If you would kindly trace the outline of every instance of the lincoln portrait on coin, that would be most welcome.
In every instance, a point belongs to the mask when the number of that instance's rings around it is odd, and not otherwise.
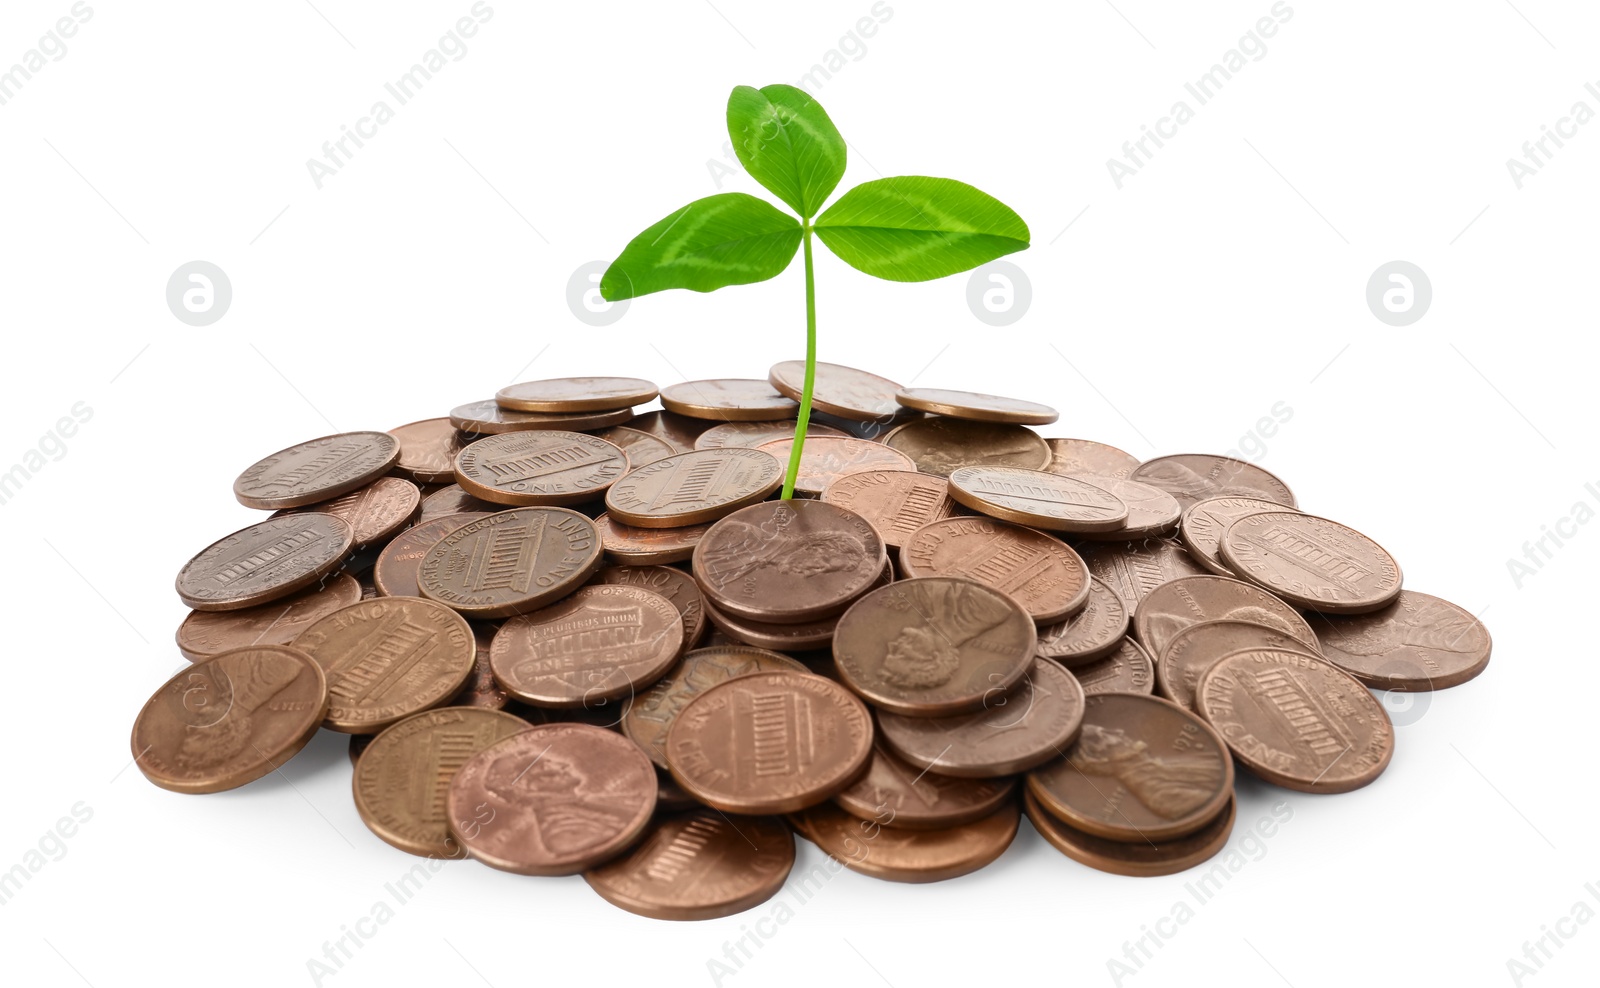
[[[521,752],[505,755],[495,760],[485,774],[484,783],[489,792],[510,805],[511,809],[531,819],[534,829],[545,848],[555,853],[568,853],[609,840],[627,826],[632,812],[626,805],[614,809],[615,796],[602,791],[592,791],[583,774],[571,763],[548,750],[531,761]]]
[[[931,689],[948,684],[962,663],[961,647],[1005,622],[1011,613],[1000,600],[972,587],[939,581],[902,583],[894,605],[903,612],[905,623],[895,637],[888,642],[881,668],[886,679],[895,686],[912,689]]]
[[[185,711],[196,717],[198,722],[188,725],[175,758],[176,765],[187,771],[199,771],[228,761],[244,750],[254,730],[253,714],[296,678],[301,670],[297,664],[282,657],[251,652],[217,659],[211,663],[211,684],[198,683],[191,675],[185,694]],[[209,685],[219,686],[218,695],[212,695]]]
[[[732,519],[719,522],[718,540],[704,546],[705,572],[719,587],[726,587],[764,569],[774,569],[781,573],[806,577],[836,572],[854,572],[868,561],[867,547],[856,536],[841,532],[793,533],[787,531],[795,518],[793,510],[777,510],[770,522],[758,525]]]
[[[1120,729],[1085,724],[1079,739],[1068,755],[1069,762],[1085,775],[1114,777],[1146,808],[1164,819],[1176,820],[1196,810],[1215,796],[1224,774],[1224,766],[1220,758],[1201,755],[1153,755],[1143,741],[1131,738]]]

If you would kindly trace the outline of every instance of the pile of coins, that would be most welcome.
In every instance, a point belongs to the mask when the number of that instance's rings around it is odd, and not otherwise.
[[[1402,588],[1400,566],[1379,544],[1338,522],[1300,511],[1287,485],[1251,462],[1199,453],[1140,460],[1104,443],[1038,435],[1058,414],[1040,404],[969,392],[907,387],[846,366],[820,364],[794,500],[776,499],[790,455],[804,366],[796,360],[773,366],[767,380],[697,380],[659,390],[647,380],[600,377],[535,381],[390,432],[352,432],[306,441],[259,460],[234,482],[238,501],[274,514],[205,548],[180,570],[175,588],[192,611],[176,636],[191,665],[156,692],[136,719],[131,742],[138,768],[159,787],[195,794],[234,788],[275,771],[321,728],[350,735],[356,809],[375,836],[409,854],[470,858],[529,876],[583,873],[597,893],[625,910],[668,920],[726,916],[765,901],[788,879],[798,833],[851,869],[888,880],[925,883],[967,874],[1003,854],[1025,814],[1048,843],[1088,866],[1127,875],[1172,874],[1204,861],[1224,847],[1234,822],[1236,765],[1272,784],[1311,793],[1340,793],[1371,783],[1391,761],[1395,732],[1373,689],[1421,691],[1464,683],[1487,665],[1491,639],[1477,618],[1446,601]]]

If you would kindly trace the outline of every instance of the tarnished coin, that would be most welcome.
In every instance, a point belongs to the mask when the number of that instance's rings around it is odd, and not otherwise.
[[[1149,593],[1138,605],[1133,620],[1134,635],[1147,650],[1160,659],[1175,635],[1183,629],[1202,622],[1222,620],[1241,621],[1270,627],[1310,646],[1315,646],[1315,635],[1303,617],[1277,597],[1251,584],[1231,578],[1207,574],[1180,578],[1166,582]]]
[[[395,477],[381,477],[367,485],[328,501],[283,511],[279,515],[316,512],[339,517],[352,527],[355,548],[360,549],[381,546],[404,528],[416,516],[421,500],[419,488],[411,481]]]
[[[1019,602],[1037,624],[1050,624],[1082,609],[1089,595],[1089,574],[1082,559],[1062,542],[1033,529],[984,518],[953,517],[923,525],[899,550],[899,564],[906,577],[963,576],[1003,592]]]
[[[1117,650],[1130,625],[1131,610],[1116,593],[1100,580],[1091,578],[1087,602],[1077,614],[1038,629],[1037,654],[1073,669],[1094,662]]]
[[[1037,631],[1024,609],[1007,594],[966,578],[931,577],[901,581],[871,592],[852,605],[839,622],[833,640],[833,655],[844,684],[882,710],[928,719],[983,710],[987,703],[1020,682],[1032,666]]]
[[[1192,712],[1155,697],[1126,693],[1104,693],[1088,696],[1082,731],[1076,743],[1061,757],[1038,768],[1028,775],[1028,788],[1045,809],[1072,827],[1104,838],[1130,842],[1160,841],[1195,833],[1220,814],[1233,794],[1234,769],[1228,748],[1216,731]]]
[[[819,361],[815,363],[815,375],[812,408],[841,419],[861,421],[893,417],[900,408],[895,396],[901,386],[882,377],[842,365]],[[769,382],[780,392],[797,401],[801,398],[804,389],[805,361],[791,360],[773,365],[769,371]]]
[[[447,416],[409,423],[388,431],[400,444],[399,456],[392,470],[420,484],[454,483],[454,457],[464,444],[464,435]]]
[[[764,443],[781,439],[792,439],[798,422],[793,419],[767,421],[744,421],[728,422],[716,425],[702,433],[695,441],[694,448],[701,449],[732,447],[756,448]],[[807,439],[818,437],[846,437],[848,433],[833,427],[813,422],[808,424]]]
[[[470,513],[486,514],[504,510],[506,506],[481,500],[472,496],[457,484],[453,483],[443,487],[424,497],[418,513],[418,524],[447,515]]]
[[[1207,569],[1219,575],[1233,577],[1238,576],[1219,558],[1220,543],[1228,527],[1235,521],[1247,515],[1269,511],[1282,510],[1282,505],[1261,498],[1241,497],[1216,497],[1197,502],[1186,509],[1181,518],[1179,535],[1194,560]]]
[[[297,637],[293,645],[313,657],[324,670],[330,702],[323,726],[342,733],[374,733],[409,715],[443,703],[459,691],[473,668],[476,648],[472,629],[460,615],[440,604],[417,598],[380,598],[358,602],[318,621]]]
[[[846,868],[883,880],[910,883],[927,883],[956,878],[978,870],[999,858],[1015,839],[1021,815],[1014,798],[990,815],[962,825],[933,830],[898,829],[848,814],[832,803],[811,808],[804,813],[805,835]]]
[[[663,409],[643,413],[623,423],[626,427],[642,431],[674,446],[674,452],[684,452],[694,449],[697,437],[714,425],[711,421],[679,415]]]
[[[328,706],[326,682],[318,664],[298,649],[277,645],[260,645],[228,650],[184,669],[162,686],[141,709],[132,729],[131,746],[138,769],[155,785],[180,793],[210,793],[236,788],[275,771],[312,738]]]
[[[1490,659],[1491,637],[1482,623],[1469,612],[1441,598],[1403,589],[1396,601],[1383,609],[1357,616],[1313,616],[1313,624],[1325,658],[1371,688],[1415,692],[1448,688],[1467,681],[1481,673]]]
[[[1154,877],[1180,873],[1212,858],[1224,848],[1232,831],[1236,815],[1236,799],[1230,798],[1226,807],[1214,820],[1192,834],[1167,840],[1130,842],[1107,840],[1073,828],[1056,818],[1029,792],[1024,793],[1025,813],[1045,840],[1068,857],[1097,870],[1132,877]]]
[[[456,458],[456,482],[469,494],[483,500],[506,505],[573,505],[600,499],[606,490],[630,468],[624,451],[600,438],[575,432],[550,430],[489,436],[464,447]]]
[[[1088,440],[1076,439],[1047,438],[1045,441],[1051,453],[1050,461],[1042,468],[1049,472],[1067,476],[1088,475],[1126,479],[1141,462],[1138,458],[1116,447]]]
[[[622,524],[610,518],[609,514],[601,514],[593,520],[608,560],[629,565],[655,565],[686,561],[691,558],[695,548],[711,527],[712,523],[660,529],[640,528]]]
[[[948,480],[912,471],[872,471],[846,474],[830,483],[822,491],[821,500],[851,510],[868,520],[888,547],[898,549],[917,529],[930,522],[957,515],[961,511],[949,494]]]
[[[444,536],[481,516],[481,513],[461,513],[440,516],[417,524],[403,532],[386,546],[375,561],[372,571],[373,582],[378,595],[422,597],[418,582],[418,574],[423,558]]]
[[[354,532],[344,520],[326,513],[305,513],[270,518],[234,533],[208,546],[185,564],[175,580],[175,590],[186,605],[199,611],[224,611],[244,609],[284,598],[317,582],[341,566],[352,551]]]
[[[424,557],[417,573],[422,594],[473,618],[507,617],[536,609],[563,596],[587,580],[602,563],[601,548],[597,532],[589,519],[571,509],[529,506],[479,517],[443,537]]]
[[[585,880],[602,898],[624,910],[656,920],[703,920],[733,915],[765,902],[781,890],[795,862],[794,838],[787,824],[780,817],[729,817],[711,809],[703,808],[659,818],[637,847],[621,857],[584,873]]]
[[[676,608],[662,596],[636,586],[588,585],[550,606],[506,620],[494,637],[490,657],[496,680],[505,690],[523,702],[542,707],[592,707],[601,702],[626,697],[661,677],[676,661],[684,643],[683,621]]]
[[[666,754],[673,777],[697,799],[724,812],[752,814],[789,812],[824,802],[856,780],[863,772],[870,757],[873,731],[870,716],[861,701],[840,685],[819,676],[788,671],[755,672],[713,686],[688,702],[667,731]]]
[[[1059,416],[1055,409],[1043,404],[981,393],[933,388],[919,388],[909,387],[900,389],[896,394],[896,400],[902,406],[926,412],[972,421],[1034,425],[1048,424],[1056,421]]]
[[[494,868],[526,875],[574,875],[616,857],[633,844],[648,826],[656,801],[657,785],[653,766],[636,745],[612,731],[584,724],[554,724],[534,727],[497,742],[465,761],[450,783],[446,800],[450,832],[470,856]]]
[[[191,611],[176,632],[177,645],[184,656],[192,661],[199,661],[231,649],[254,645],[290,644],[299,633],[321,618],[360,599],[362,590],[357,580],[340,572],[330,577],[321,584],[261,606],[223,612]]]
[[[1214,663],[1199,684],[1197,707],[1227,742],[1236,757],[1260,777],[1286,788],[1315,793],[1343,793],[1369,784],[1389,765],[1394,749],[1393,728],[1381,704],[1356,679],[1326,661],[1303,653],[1278,649],[1252,649],[1231,654]]]
[[[657,397],[657,385],[643,379],[623,377],[570,377],[533,381],[510,385],[496,393],[495,402],[502,407],[514,411],[552,413],[572,413],[614,410],[648,402]]]
[[[1020,773],[1060,756],[1078,735],[1085,711],[1086,693],[1073,675],[1049,660],[1034,660],[1027,675],[1011,689],[995,688],[977,712],[945,717],[911,717],[880,711],[877,718],[882,741],[904,759],[938,773],[965,778],[992,778]]]
[[[1155,588],[1170,580],[1190,575],[1205,575],[1207,571],[1195,563],[1183,547],[1174,541],[1165,539],[1148,539],[1136,542],[1080,544],[1078,550],[1090,573],[1109,587],[1132,609]]]
[[[450,706],[417,713],[388,727],[376,736],[353,736],[368,743],[356,762],[353,784],[355,804],[362,821],[379,838],[402,851],[420,856],[458,858],[465,855],[448,829],[445,801],[451,779],[463,764],[474,755],[501,740],[529,729],[531,725],[512,714],[490,709]]]
[[[660,392],[661,403],[666,410],[683,416],[719,422],[780,420],[794,418],[798,408],[796,401],[774,389],[768,382],[752,379],[718,379],[684,382],[666,387]]]
[[[1123,637],[1112,654],[1089,664],[1075,667],[1070,670],[1089,695],[1114,692],[1149,694],[1153,692],[1156,679],[1156,665],[1147,651],[1131,638]]]
[[[1360,614],[1378,610],[1393,602],[1401,591],[1402,575],[1397,561],[1378,543],[1350,528],[1326,518],[1283,510],[1247,515],[1230,525],[1220,545],[1220,555],[1227,566],[1242,577],[1274,592],[1292,604],[1323,613]]]
[[[601,584],[633,586],[656,593],[668,601],[678,612],[684,624],[684,650],[696,648],[709,626],[704,609],[704,598],[692,576],[679,568],[657,565],[611,565],[603,568],[590,580],[590,584]]]
[[[691,651],[665,676],[648,689],[635,694],[625,705],[621,722],[624,733],[644,750],[654,763],[663,768],[668,768],[665,746],[668,730],[678,714],[688,702],[710,687],[730,679],[755,672],[785,670],[803,673],[810,672],[805,666],[792,658],[765,649],[735,645],[724,645]]]
[[[598,429],[624,424],[634,417],[631,408],[587,412],[559,413],[520,412],[503,408],[492,399],[460,405],[451,411],[450,420],[460,431],[478,434],[500,434],[523,431],[550,430],[579,431]]]
[[[1250,648],[1274,648],[1315,654],[1318,648],[1312,642],[1301,640],[1278,624],[1269,625],[1244,618],[1221,620],[1210,620],[1190,625],[1174,632],[1163,647],[1157,669],[1157,684],[1160,694],[1185,707],[1198,712],[1196,697],[1201,679],[1209,668],[1226,655]]]
[[[884,434],[884,444],[909,456],[920,472],[946,477],[963,466],[1001,466],[1032,470],[1042,469],[1050,460],[1050,449],[1043,439],[1025,427],[1007,424],[981,423],[938,416],[909,421]]]
[[[1014,778],[986,779],[966,779],[943,775],[902,759],[881,743],[874,746],[872,759],[866,774],[834,798],[834,803],[853,816],[889,827],[919,830],[931,830],[959,826],[992,814],[1013,797],[1016,783]]]
[[[1175,454],[1145,461],[1129,475],[1130,479],[1155,486],[1173,495],[1184,509],[1205,499],[1222,496],[1264,498],[1290,508],[1297,506],[1293,494],[1284,482],[1266,470],[1246,461],[1214,454]]]
[[[1129,509],[1116,494],[1082,479],[1011,467],[969,466],[956,469],[949,475],[950,493],[955,500],[976,511],[1005,521],[1056,531],[1085,534],[1123,531],[1129,520]]]
[[[675,454],[634,470],[612,485],[605,495],[607,513],[614,521],[639,528],[675,528],[713,521],[749,505],[763,500],[781,485],[785,467],[767,452],[741,448],[719,448]]]
[[[694,577],[710,602],[726,614],[766,623],[802,623],[840,614],[879,578],[886,562],[885,549],[875,530],[864,518],[838,506],[818,501],[776,501],[746,507],[718,521],[696,547],[692,564]]]
[[[626,454],[630,468],[636,468],[682,451],[677,445],[646,432],[624,426],[616,426],[594,432],[596,437],[611,443],[621,449]]]
[[[1125,479],[1092,475],[1081,475],[1075,478],[1107,491],[1121,500],[1128,510],[1128,516],[1118,529],[1106,532],[1082,533],[1083,538],[1113,541],[1126,541],[1171,535],[1177,531],[1182,511],[1176,499],[1166,492],[1147,484]]]
[[[818,496],[831,484],[846,476],[867,471],[915,471],[915,466],[907,456],[879,443],[851,437],[808,436],[803,448],[794,491],[805,495]],[[756,447],[769,453],[786,465],[790,458],[794,444],[792,437],[764,443]]]
[[[271,509],[297,507],[331,499],[367,484],[386,473],[397,462],[401,444],[392,436],[384,432],[361,431],[326,436],[292,446],[257,461],[235,480],[234,493],[239,502],[252,508]]]

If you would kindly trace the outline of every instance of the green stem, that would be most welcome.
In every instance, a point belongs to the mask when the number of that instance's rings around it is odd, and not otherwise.
[[[802,398],[800,402],[794,439],[781,496],[785,501],[792,498],[800,464],[810,416],[815,378],[816,354],[816,318],[812,240],[812,227],[808,219],[803,225],[806,309],[807,322],[805,367]]]

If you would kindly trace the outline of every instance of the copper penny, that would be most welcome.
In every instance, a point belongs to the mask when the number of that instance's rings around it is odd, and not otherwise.
[[[360,583],[349,575],[341,573],[329,577],[323,584],[258,607],[222,612],[192,611],[179,627],[176,634],[177,645],[184,656],[192,661],[200,661],[227,650],[253,645],[290,644],[301,631],[328,614],[358,601],[361,595]]]
[[[1088,440],[1065,438],[1046,438],[1051,456],[1050,460],[1042,469],[1049,472],[1067,476],[1086,475],[1126,479],[1141,462],[1138,458],[1116,447]]]
[[[1123,637],[1112,654],[1089,664],[1075,667],[1070,670],[1089,695],[1114,692],[1149,694],[1153,693],[1157,674],[1155,664],[1148,652],[1131,638]]]
[[[1234,769],[1227,745],[1213,728],[1191,712],[1160,698],[1128,693],[1105,693],[1088,696],[1081,735],[1064,756],[1035,769],[1028,777],[1028,788],[1045,809],[1071,826],[1102,838],[1131,842],[1159,841],[1195,833],[1221,813],[1233,793]]]
[[[1275,648],[1312,653],[1318,648],[1281,627],[1239,618],[1223,620],[1210,620],[1187,626],[1175,632],[1163,647],[1157,669],[1157,683],[1160,694],[1185,707],[1198,712],[1196,697],[1200,681],[1208,669],[1224,656],[1249,648]]]
[[[493,744],[468,760],[451,780],[446,801],[450,832],[470,856],[491,867],[524,875],[563,875],[579,873],[620,855],[646,830],[655,806],[657,787],[654,768],[636,744],[609,730],[582,724],[554,724],[534,727]]]
[[[710,421],[679,415],[663,409],[640,414],[623,423],[626,427],[642,431],[674,446],[674,452],[683,452],[694,449],[697,437],[712,426]]]
[[[418,573],[423,557],[446,535],[479,517],[481,513],[461,513],[440,516],[420,523],[402,533],[385,546],[373,565],[372,576],[376,592],[383,596],[422,597],[418,582]]]
[[[446,416],[410,423],[388,431],[400,444],[399,458],[391,469],[420,484],[454,483],[454,458],[464,444],[464,435]]]
[[[896,395],[897,402],[902,406],[930,413],[974,421],[1028,425],[1041,425],[1055,422],[1059,416],[1055,409],[1043,404],[981,393],[933,388],[909,388],[901,388]]]
[[[1038,629],[1037,654],[1072,668],[1095,662],[1117,649],[1130,624],[1131,610],[1116,593],[1100,580],[1091,578],[1087,602],[1077,614]]]
[[[1182,837],[1151,842],[1128,842],[1107,840],[1071,827],[1050,814],[1031,793],[1024,793],[1025,812],[1041,836],[1064,855],[1092,868],[1113,874],[1135,877],[1154,877],[1181,873],[1213,857],[1225,847],[1232,831],[1236,815],[1236,799],[1230,798],[1226,807],[1215,819],[1193,833]]]
[[[1243,460],[1212,454],[1176,454],[1152,459],[1144,462],[1130,474],[1130,479],[1155,486],[1174,496],[1185,509],[1202,500],[1220,496],[1252,497],[1268,499],[1291,508],[1297,506],[1293,494],[1283,481],[1268,471]]]
[[[726,614],[766,623],[801,623],[840,614],[878,579],[886,562],[884,545],[871,525],[862,517],[838,506],[818,501],[776,501],[746,507],[718,521],[694,550],[693,573],[710,603]]]
[[[1001,466],[1032,470],[1042,469],[1050,460],[1050,450],[1045,441],[1029,429],[1017,425],[973,422],[945,417],[929,417],[908,422],[895,428],[883,436],[884,444],[909,456],[919,471],[939,476],[947,476],[963,466]]]
[[[1492,648],[1489,632],[1478,618],[1453,603],[1425,594],[1403,589],[1395,602],[1378,611],[1352,616],[1316,615],[1312,618],[1323,657],[1371,688],[1404,691],[1426,691],[1452,687],[1476,677],[1487,666]]]
[[[734,447],[756,448],[767,442],[783,439],[792,439],[798,423],[793,419],[768,421],[748,421],[728,422],[716,425],[702,433],[695,441],[694,448],[699,449]],[[845,437],[849,434],[839,429],[811,421],[808,425],[807,440],[816,437]]]
[[[895,396],[901,386],[882,377],[842,365],[818,361],[815,365],[815,374],[812,405],[814,409],[841,419],[861,421],[893,417],[900,408]],[[804,388],[805,362],[797,360],[779,362],[770,368],[768,381],[780,392],[797,401],[801,398]]]
[[[257,645],[225,651],[178,672],[153,695],[138,714],[130,737],[135,764],[154,785],[180,793],[210,793],[236,788],[275,771],[306,744],[315,733],[328,704],[326,682],[318,664],[298,649],[277,645]]]
[[[1236,520],[1250,514],[1283,509],[1282,505],[1261,498],[1243,497],[1216,497],[1197,502],[1186,509],[1181,518],[1179,535],[1192,557],[1208,570],[1219,575],[1232,577],[1237,575],[1219,558],[1220,543],[1228,527]]]
[[[666,410],[683,416],[720,422],[741,421],[768,421],[794,418],[798,408],[796,401],[774,389],[768,382],[751,379],[718,379],[683,382],[661,390],[661,403]]]
[[[475,643],[475,655],[473,667],[459,691],[446,702],[446,706],[474,707],[497,710],[504,709],[509,703],[511,698],[494,679],[490,656],[493,637],[497,627],[487,621],[471,624]]]
[[[593,520],[607,558],[612,561],[632,565],[653,565],[686,561],[690,559],[696,546],[710,529],[712,523],[660,529],[640,528],[615,522],[608,514],[601,514]]]
[[[675,662],[683,647],[683,621],[676,608],[662,596],[635,586],[588,585],[550,606],[506,620],[494,637],[490,657],[496,680],[508,692],[527,704],[551,707],[593,707],[599,702],[625,697],[660,678]]]
[[[819,496],[826,487],[843,477],[860,472],[889,470],[915,471],[915,464],[905,455],[876,442],[850,437],[808,436],[803,448],[794,491],[814,497]],[[771,454],[782,463],[788,464],[794,444],[792,437],[764,443],[757,447]]]
[[[465,446],[456,458],[456,481],[467,493],[483,500],[506,505],[572,505],[600,499],[611,484],[628,472],[629,462],[621,449],[597,437],[575,432],[551,430],[493,435]]]
[[[1141,541],[1122,543],[1095,543],[1078,545],[1078,550],[1090,573],[1110,587],[1131,610],[1155,588],[1170,580],[1185,576],[1204,575],[1208,572],[1196,563],[1181,545],[1168,539],[1149,539]]]
[[[788,671],[808,673],[808,669],[796,660],[765,649],[736,645],[725,645],[691,651],[665,676],[648,689],[633,696],[625,706],[621,722],[624,733],[642,748],[656,765],[668,768],[665,746],[668,730],[678,714],[689,701],[712,686],[736,677],[760,671]]]
[[[840,617],[833,616],[796,624],[773,624],[753,621],[728,615],[720,611],[708,601],[706,605],[706,613],[716,632],[721,633],[729,642],[758,648],[787,652],[794,652],[828,648]]]
[[[473,618],[507,617],[536,609],[563,596],[587,580],[601,565],[601,549],[597,531],[588,518],[568,508],[529,506],[476,518],[442,538],[424,557],[417,573],[422,594]]]
[[[1133,620],[1134,636],[1154,655],[1160,658],[1175,635],[1185,628],[1206,621],[1227,620],[1248,622],[1272,628],[1309,645],[1314,645],[1316,639],[1310,627],[1299,613],[1272,594],[1254,585],[1231,578],[1207,574],[1180,578],[1166,582],[1147,595],[1138,605]]]
[[[704,597],[691,575],[678,568],[657,565],[637,566],[605,566],[589,581],[593,584],[628,585],[651,591],[666,599],[678,612],[684,624],[684,651],[696,647],[709,627],[704,610]]]
[[[1263,779],[1286,788],[1315,793],[1346,792],[1369,784],[1389,765],[1394,749],[1393,728],[1381,704],[1353,677],[1324,660],[1304,653],[1279,649],[1252,649],[1228,655],[1212,665],[1200,682],[1197,705],[1201,713],[1225,739],[1237,758]]]
[[[1220,554],[1225,563],[1241,576],[1274,592],[1292,604],[1325,613],[1358,614],[1379,610],[1393,602],[1401,592],[1402,574],[1397,561],[1375,541],[1344,525],[1312,515],[1283,510],[1247,515],[1230,525],[1220,545]]]
[[[864,771],[871,754],[872,726],[866,707],[842,686],[819,676],[789,671],[754,672],[710,687],[685,705],[667,732],[666,755],[673,777],[697,799],[724,812],[754,814],[790,812],[826,801],[853,782]]]
[[[549,413],[572,413],[614,410],[648,402],[657,397],[657,385],[643,379],[623,377],[571,377],[541,380],[510,385],[498,391],[494,399],[500,407],[515,411]]]
[[[1062,754],[1078,734],[1085,714],[1086,693],[1073,675],[1049,660],[1034,660],[1026,676],[1009,690],[996,686],[978,712],[944,717],[911,717],[880,711],[878,722],[883,742],[907,761],[945,775],[970,778],[992,778],[1024,772]]]
[[[469,758],[499,741],[531,728],[522,718],[496,710],[451,705],[417,713],[394,724],[375,736],[354,736],[352,742],[367,742],[356,763],[352,789],[358,814],[371,831],[394,848],[420,856],[460,858],[464,853],[449,831],[445,800],[453,776]]]
[[[682,451],[677,445],[646,432],[624,426],[617,426],[595,432],[594,435],[622,449],[627,457],[630,468],[636,468]]]
[[[829,483],[822,492],[821,499],[859,514],[871,523],[887,546],[898,549],[919,528],[928,523],[960,514],[961,510],[950,496],[946,479],[910,471],[882,471],[874,470],[845,475]]]
[[[580,431],[605,428],[626,423],[633,417],[632,408],[572,413],[547,413],[515,411],[501,407],[492,399],[460,405],[451,411],[450,420],[460,431],[478,434],[500,434],[523,431],[551,430]]]
[[[292,446],[257,461],[235,480],[234,493],[239,502],[252,508],[271,509],[297,507],[331,499],[367,484],[389,471],[399,457],[400,444],[393,436],[382,432],[361,431],[326,436]]]
[[[1092,475],[1079,475],[1076,479],[1086,482],[1109,492],[1121,500],[1128,510],[1128,516],[1118,529],[1106,532],[1082,533],[1082,537],[1096,540],[1125,541],[1175,534],[1178,529],[1182,511],[1176,499],[1164,491],[1150,485],[1131,480]]]
[[[833,639],[833,655],[844,684],[882,710],[929,719],[984,709],[987,702],[1019,683],[1030,672],[1037,631],[1024,609],[1007,594],[966,578],[931,577],[904,581],[870,592],[854,604],[840,620]]]
[[[1033,529],[984,518],[954,517],[930,523],[917,531],[899,550],[899,564],[906,577],[963,576],[1003,592],[1019,602],[1037,624],[1050,624],[1082,609],[1089,595],[1089,574],[1082,559],[1062,542]]]
[[[421,498],[417,485],[408,480],[395,477],[381,477],[369,484],[331,500],[304,507],[281,511],[279,515],[317,512],[339,517],[350,525],[354,534],[354,545],[358,550],[382,545],[409,524],[417,512]]]
[[[711,522],[750,504],[762,501],[782,484],[784,466],[764,451],[740,448],[720,448],[676,454],[635,469],[613,484],[606,494],[606,510],[614,521],[641,528],[672,528]]]
[[[703,808],[659,818],[637,847],[625,855],[585,873],[583,877],[602,898],[624,910],[656,920],[703,920],[735,915],[768,900],[781,890],[795,862],[794,838],[787,824],[777,817],[728,817],[714,810]]]
[[[1083,479],[1012,467],[968,466],[956,469],[949,475],[950,493],[955,500],[976,511],[1002,520],[1049,530],[1083,534],[1123,531],[1129,521],[1129,508],[1116,494]]]
[[[804,815],[807,836],[824,851],[851,870],[879,879],[907,883],[928,883],[951,879],[977,871],[1000,857],[1015,838],[1021,817],[1015,799],[1007,800],[998,811],[970,823],[934,830],[897,829],[851,815],[832,804],[810,808]]]
[[[447,515],[470,513],[486,514],[504,510],[505,506],[478,499],[469,494],[457,484],[452,483],[424,497],[418,513],[418,524]]]
[[[354,532],[344,520],[322,512],[272,517],[234,533],[208,546],[185,564],[176,578],[175,589],[185,604],[197,611],[241,610],[281,599],[320,581],[343,564],[352,551]]]
[[[881,743],[875,745],[867,773],[833,799],[835,804],[853,816],[889,827],[919,830],[932,830],[958,826],[991,815],[1014,796],[1015,779],[966,779],[943,775],[902,759]]]

